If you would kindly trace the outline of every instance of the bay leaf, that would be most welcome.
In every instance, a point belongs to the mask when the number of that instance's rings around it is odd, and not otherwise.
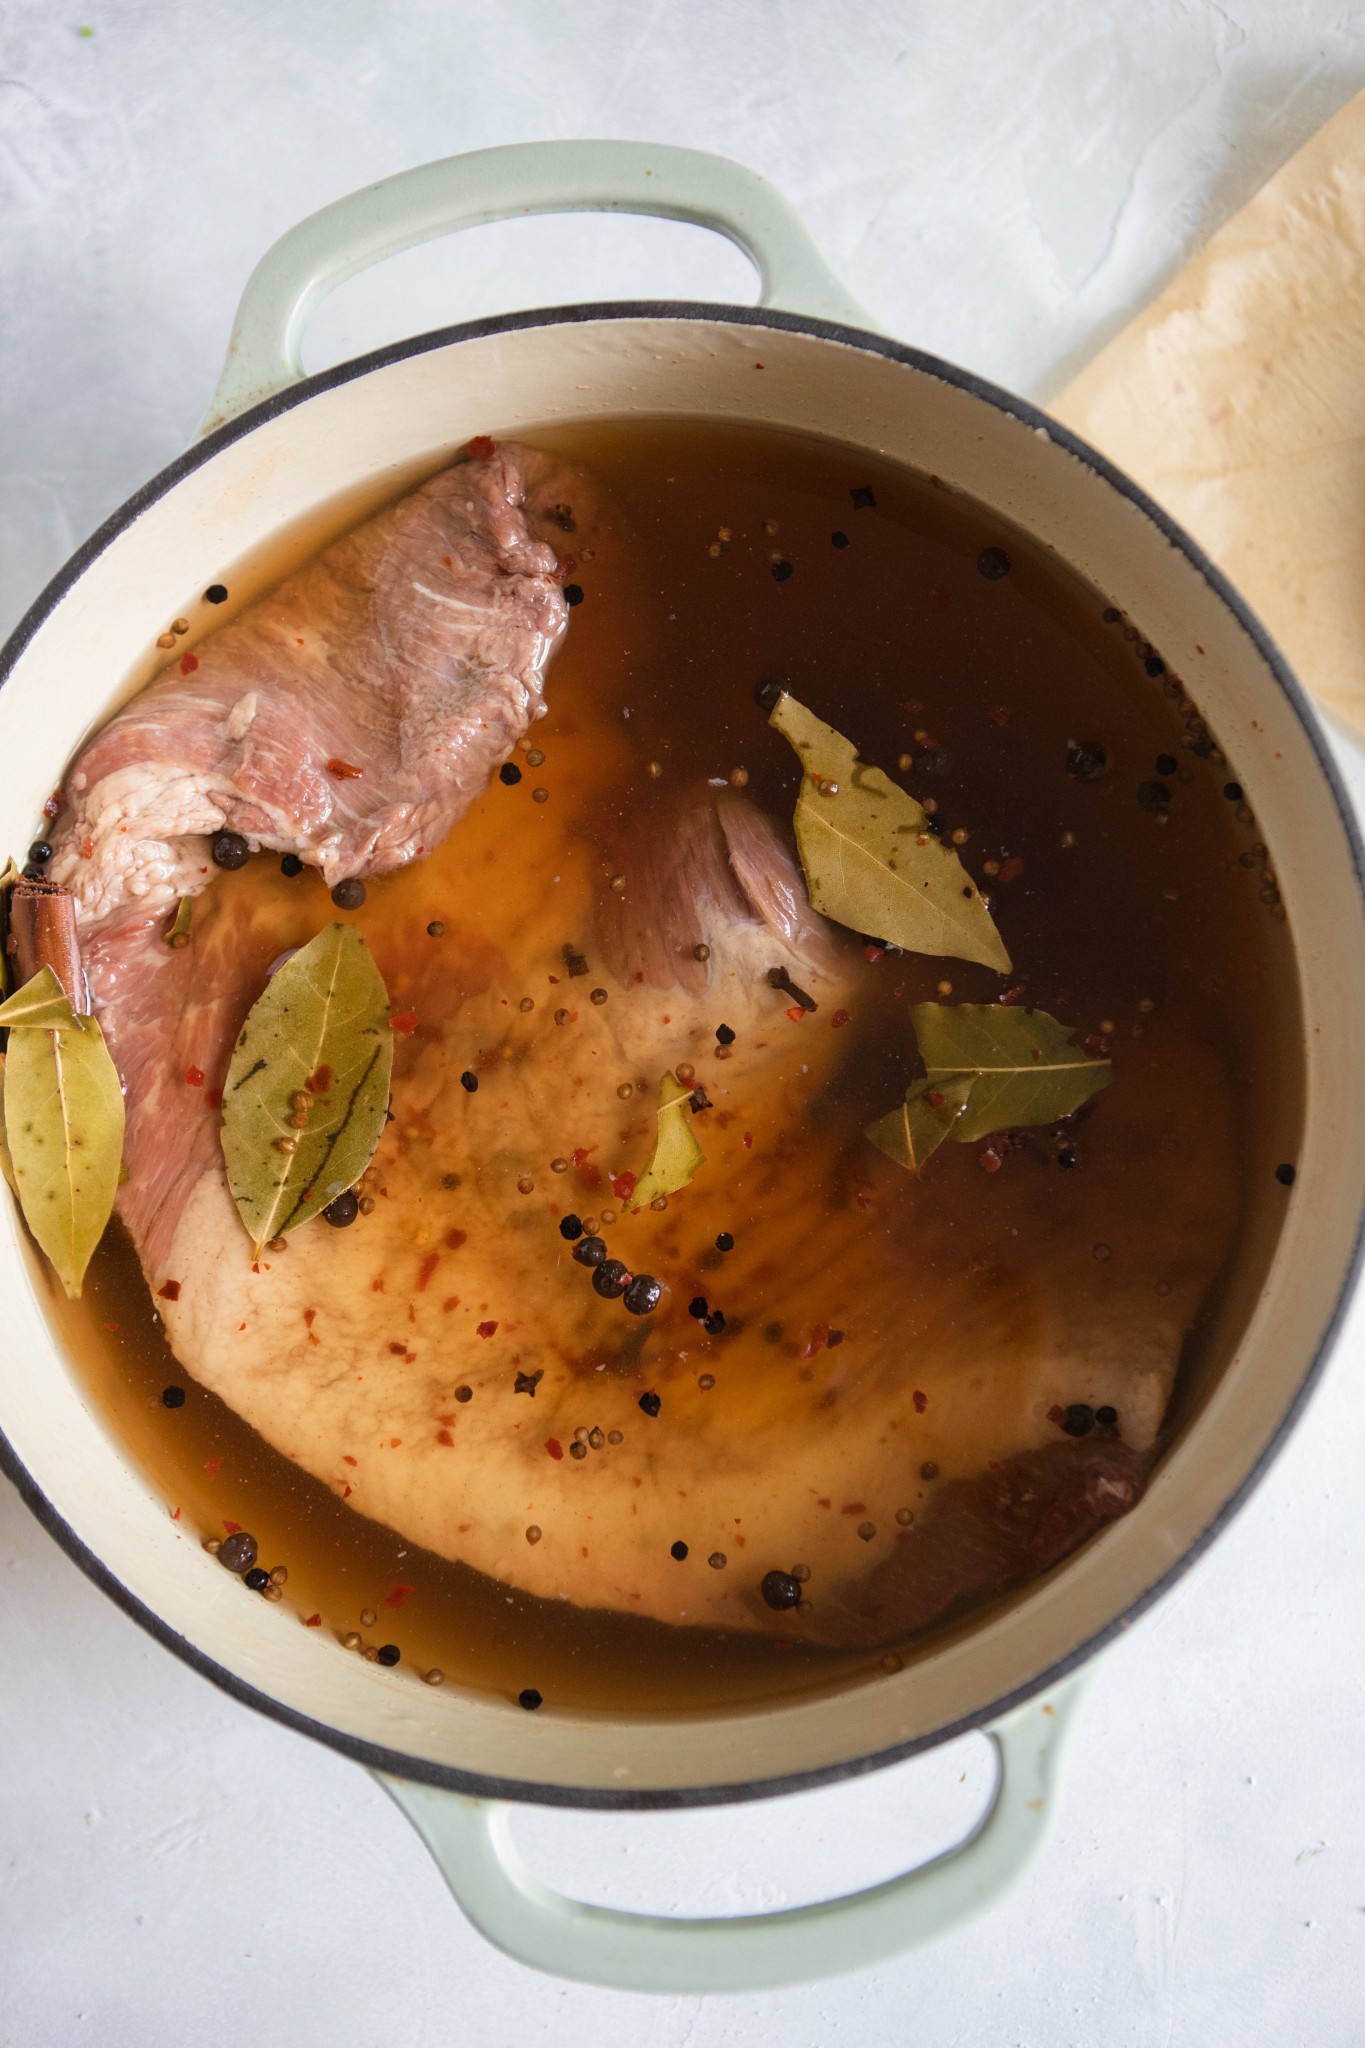
[[[968,1101],[974,1077],[965,1075],[941,1082],[923,1078],[911,1083],[902,1104],[867,1128],[865,1136],[898,1164],[916,1173],[932,1153],[951,1134]]]
[[[0,1009],[11,1034],[4,1063],[3,1110],[9,1169],[27,1224],[73,1300],[79,1298],[86,1268],[111,1214],[120,1176],[124,1130],[124,1101],[119,1077],[96,1019],[75,1016],[51,969],[44,968]],[[65,1015],[49,1024],[59,1005]]]
[[[948,1006],[925,1002],[912,1007],[911,1015],[928,1079],[940,1088],[947,1082],[972,1077],[965,1111],[951,1129],[954,1140],[969,1144],[1003,1129],[1050,1124],[1072,1113],[1111,1081],[1114,1069],[1108,1060],[1092,1057],[1073,1044],[1070,1031],[1045,1012],[995,1004]]]
[[[953,850],[928,831],[928,817],[919,804],[878,769],[861,761],[851,743],[788,693],[781,694],[770,715],[770,723],[790,742],[802,761],[804,773],[793,822],[811,905],[843,925],[918,954],[974,961],[1002,972],[1010,970],[1010,957],[976,887]]]
[[[659,1084],[656,1139],[646,1171],[637,1183],[625,1208],[633,1211],[647,1206],[654,1200],[677,1192],[689,1185],[697,1169],[705,1162],[705,1155],[697,1139],[688,1105],[692,1091],[670,1071],[662,1076]]]
[[[237,1041],[224,1088],[221,1133],[229,1187],[257,1255],[268,1240],[288,1234],[354,1184],[375,1152],[387,1118],[393,1051],[387,990],[357,927],[332,923],[292,955],[275,973],[249,1013]],[[307,1127],[294,1129],[293,1097],[308,1096]]]
[[[59,978],[50,966],[44,966],[19,990],[0,1005],[0,1026],[13,1030],[26,1028],[45,1029],[72,1027],[75,1021],[71,1003]]]

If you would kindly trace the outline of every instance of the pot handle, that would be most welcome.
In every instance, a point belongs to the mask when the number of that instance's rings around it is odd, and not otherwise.
[[[991,1904],[1020,1877],[1046,1840],[1056,1801],[1064,1735],[1078,1699],[1079,1681],[1073,1677],[1044,1697],[1024,1704],[986,1730],[997,1750],[998,1779],[991,1807],[967,1840],[925,1865],[851,1896],[773,1913],[727,1918],[688,1919],[620,1911],[576,1901],[549,1889],[526,1869],[510,1837],[510,1806],[380,1774],[375,1774],[422,1835],[458,1904],[477,1929],[502,1952],[541,1971],[601,1987],[671,1993],[736,1993],[778,1988],[869,1967],[923,1944]]]
[[[200,432],[205,432],[302,378],[301,340],[311,313],[328,293],[352,274],[405,249],[456,230],[524,214],[613,211],[685,220],[710,228],[739,246],[760,272],[761,303],[864,328],[868,319],[831,271],[790,203],[760,175],[726,158],[689,149],[626,141],[557,141],[503,146],[440,160],[396,174],[326,206],[288,231],[259,261],[242,295],[219,384]]]

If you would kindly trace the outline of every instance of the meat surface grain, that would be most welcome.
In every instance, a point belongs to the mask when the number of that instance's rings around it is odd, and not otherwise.
[[[541,459],[507,444],[487,460],[459,462],[339,540],[230,624],[181,656],[96,736],[78,757],[67,780],[68,809],[55,840],[52,878],[74,891],[82,924],[97,925],[127,904],[158,911],[203,889],[212,872],[208,842],[224,830],[317,867],[328,884],[399,868],[437,844],[486,787],[491,774],[543,708],[544,672],[568,618],[553,546],[533,536],[524,507],[527,469],[540,473]]]

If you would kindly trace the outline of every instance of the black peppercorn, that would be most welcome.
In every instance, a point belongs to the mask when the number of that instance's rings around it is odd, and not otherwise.
[[[865,509],[874,508],[876,504],[875,494],[870,486],[851,487],[850,498],[855,509]]]
[[[1275,1170],[1275,1177],[1278,1183],[1286,1187],[1293,1185],[1296,1178],[1296,1168],[1291,1164],[1285,1163],[1277,1166]]]
[[[1095,1419],[1094,1411],[1086,1404],[1074,1403],[1067,1406],[1061,1424],[1062,1429],[1070,1436],[1078,1438],[1089,1434],[1094,1425]]]
[[[471,1070],[464,1070],[460,1076],[460,1082],[463,1089],[470,1094],[477,1092],[479,1084],[477,1075]]]
[[[661,1398],[656,1392],[646,1392],[640,1396],[637,1405],[644,1414],[651,1417],[657,1417],[661,1409]]]
[[[1093,782],[1098,780],[1107,772],[1110,761],[1109,750],[1100,742],[1093,740],[1072,741],[1067,744],[1065,764],[1067,773],[1074,779],[1081,782]]]
[[[338,883],[331,891],[331,899],[336,906],[344,910],[355,910],[362,906],[366,899],[366,891],[364,883],[357,878],[347,878]]]
[[[161,1395],[161,1404],[168,1409],[178,1409],[184,1405],[186,1397],[184,1389],[176,1384],[164,1388]]]
[[[40,865],[46,864],[52,859],[53,849],[49,843],[41,839],[35,841],[29,848],[27,857],[29,862]]]
[[[328,1223],[337,1228],[346,1228],[355,1221],[359,1213],[359,1202],[354,1190],[346,1190],[324,1208],[323,1214]]]
[[[717,1308],[705,1317],[703,1327],[710,1336],[720,1335],[726,1327],[725,1315]]]
[[[626,1289],[623,1298],[625,1309],[634,1315],[641,1316],[651,1313],[658,1306],[662,1292],[661,1284],[653,1275],[641,1274],[635,1276]]]
[[[380,1646],[376,1655],[376,1661],[382,1665],[388,1667],[396,1666],[400,1660],[400,1651],[398,1646],[391,1644]]]
[[[24,865],[22,872],[23,878],[32,880],[44,879],[44,870],[41,865],[29,862]]]
[[[723,1231],[715,1237],[715,1247],[722,1252],[728,1252],[733,1249],[734,1239],[731,1233]]]
[[[583,1237],[583,1225],[580,1217],[571,1213],[561,1219],[558,1227],[561,1236],[568,1241],[572,1242]]]
[[[280,872],[288,878],[293,878],[302,873],[304,864],[297,854],[287,853],[280,858]]]
[[[999,580],[1009,573],[1011,565],[1010,557],[1005,550],[997,546],[991,546],[982,550],[978,557],[977,566],[980,574],[988,580]]]
[[[689,1548],[686,1542],[680,1540],[673,1543],[670,1547],[670,1556],[677,1561],[684,1561],[689,1553]]]
[[[625,1292],[634,1276],[621,1260],[608,1258],[596,1265],[592,1279],[594,1290],[604,1299],[616,1299]]]
[[[584,601],[584,593],[582,587],[575,584],[566,584],[563,589],[563,593],[567,606],[576,607]]]
[[[267,1571],[259,1567],[255,1567],[244,1574],[244,1582],[249,1589],[258,1592],[263,1591],[270,1583],[270,1577]]]
[[[1137,801],[1144,810],[1156,814],[1166,811],[1169,807],[1171,800],[1171,791],[1165,783],[1155,780],[1149,780],[1140,785],[1137,792]]]
[[[514,786],[522,780],[522,771],[514,762],[505,762],[499,770],[499,780],[506,786]]]
[[[599,1267],[607,1257],[607,1249],[604,1240],[598,1236],[586,1236],[575,1244],[572,1256],[579,1263],[589,1267]]]
[[[695,1297],[688,1303],[688,1312],[690,1316],[698,1320],[704,1320],[709,1313],[709,1305],[705,1297]]]
[[[473,1398],[473,1389],[466,1384],[462,1384],[455,1389],[454,1397],[458,1403],[463,1404],[467,1403]]]
[[[445,935],[445,924],[439,920],[433,920],[426,925],[427,935],[435,938],[439,938]]]
[[[1244,792],[1242,786],[1234,781],[1230,781],[1223,786],[1223,795],[1227,800],[1237,803],[1243,802]]]
[[[834,547],[841,550],[847,548],[849,544],[849,536],[841,530],[837,529],[831,533],[831,542]]]
[[[1115,1407],[1108,1405],[1102,1405],[1095,1410],[1095,1423],[1104,1428],[1112,1428],[1116,1426],[1118,1421],[1118,1413]]]
[[[525,1688],[518,1694],[518,1704],[527,1711],[536,1711],[542,1704],[542,1694],[534,1688]]]
[[[801,1585],[788,1571],[774,1570],[767,1573],[761,1581],[760,1590],[762,1598],[770,1608],[780,1611],[792,1608],[799,1604],[801,1596]]]
[[[1072,1148],[1064,1148],[1057,1153],[1057,1165],[1064,1169],[1071,1169],[1079,1165],[1078,1156]]]
[[[225,1538],[218,1551],[217,1558],[220,1565],[234,1573],[244,1573],[256,1564],[258,1553],[257,1539],[248,1532],[238,1531]]]
[[[1147,674],[1153,678],[1158,678],[1165,673],[1166,665],[1161,657],[1153,653],[1149,653],[1144,659],[1144,667]]]
[[[730,1045],[734,1043],[737,1034],[728,1024],[722,1023],[716,1027],[715,1036],[718,1042],[723,1045]]]
[[[1156,773],[1160,776],[1165,777],[1174,775],[1177,771],[1179,763],[1176,757],[1166,752],[1156,757],[1155,764]]]
[[[794,565],[788,560],[779,560],[771,564],[771,573],[774,580],[780,583],[789,579],[794,574]]]
[[[227,587],[218,582],[209,586],[204,593],[206,601],[215,605],[221,604],[227,600],[229,594]]]
[[[250,857],[249,847],[245,838],[235,832],[225,831],[216,835],[211,844],[211,857],[215,865],[225,870],[237,870],[243,867]]]
[[[769,678],[760,681],[755,688],[755,699],[759,707],[766,712],[771,712],[775,707],[779,699],[785,692],[785,686],[780,680]]]

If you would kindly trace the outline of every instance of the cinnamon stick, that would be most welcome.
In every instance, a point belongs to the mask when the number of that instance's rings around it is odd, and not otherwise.
[[[88,1013],[90,1006],[79,950],[74,898],[69,891],[45,879],[20,877],[13,883],[9,897],[9,928],[5,947],[13,962],[15,984],[21,987],[44,966],[52,967],[76,1013]]]

